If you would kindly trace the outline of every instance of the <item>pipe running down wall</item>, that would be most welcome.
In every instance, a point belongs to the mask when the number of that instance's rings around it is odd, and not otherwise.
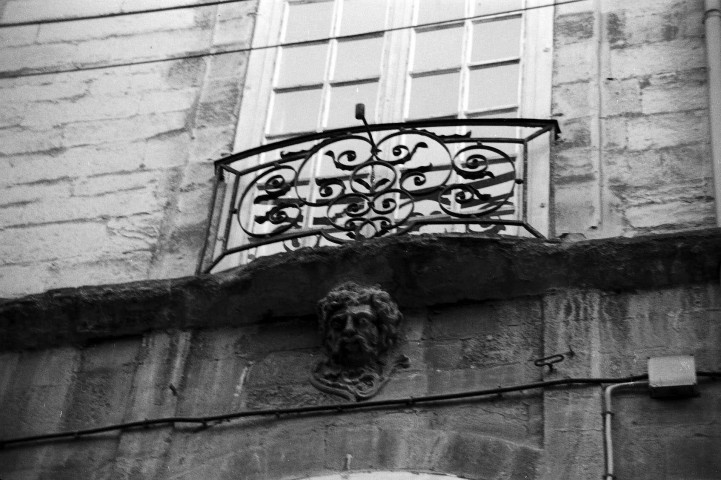
[[[707,63],[707,74],[709,94],[709,105],[710,127],[712,159],[713,165],[716,218],[717,226],[721,226],[721,0],[705,0],[705,9],[704,20]]]

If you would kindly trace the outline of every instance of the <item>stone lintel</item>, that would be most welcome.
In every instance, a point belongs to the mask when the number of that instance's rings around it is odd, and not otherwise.
[[[21,298],[0,300],[0,351],[44,348],[57,345],[76,344],[107,338],[138,335],[151,330],[209,328],[257,323],[271,318],[314,315],[316,302],[338,283],[349,280],[367,284],[378,284],[392,295],[401,308],[536,295],[555,289],[596,289],[616,292],[718,282],[721,262],[721,229],[715,228],[680,233],[566,242],[551,240],[497,238],[455,234],[409,236],[378,239],[336,247],[308,249],[258,259],[247,265],[223,272],[201,276],[53,290]]]

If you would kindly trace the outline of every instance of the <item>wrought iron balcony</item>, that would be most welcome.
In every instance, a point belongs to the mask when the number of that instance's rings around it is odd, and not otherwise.
[[[363,125],[294,137],[230,155],[215,162],[217,172],[207,236],[216,240],[205,244],[199,270],[205,272],[222,270],[259,256],[310,246],[334,245],[376,237],[414,233],[453,231],[486,232],[490,234],[543,237],[528,221],[527,191],[529,163],[534,161],[532,141],[544,137],[546,142],[554,141],[560,133],[556,120],[520,119],[451,119],[368,125],[359,104],[355,115]]]

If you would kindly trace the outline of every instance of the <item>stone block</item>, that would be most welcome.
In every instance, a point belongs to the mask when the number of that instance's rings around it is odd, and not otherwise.
[[[540,318],[540,303],[534,298],[525,298],[512,302],[494,301],[444,308],[443,310],[431,311],[429,337],[436,340],[449,339],[478,339],[483,338],[490,342],[499,339],[505,338],[509,331],[519,331],[519,334],[525,334],[527,328],[530,332],[538,328],[538,323],[534,323]]]
[[[235,134],[235,124],[231,126],[223,126],[204,128],[196,128],[193,132],[194,140],[191,147],[190,158],[190,162],[204,162],[217,160],[224,154],[232,153]]]
[[[634,205],[625,208],[624,214],[630,226],[641,229],[646,228],[657,228],[662,227],[679,229],[698,228],[713,225],[715,219],[713,204],[710,198],[705,197],[689,197],[683,199]]]
[[[199,93],[197,88],[189,88],[185,89],[180,89],[152,92],[140,96],[138,100],[139,105],[138,110],[138,114],[146,114],[185,111],[189,110],[193,107]]]
[[[515,442],[538,448],[542,447],[543,429],[543,422],[535,421],[541,410],[542,401],[539,390],[527,392],[525,397],[502,398],[496,397],[487,397],[461,403],[436,404],[432,407],[433,415],[429,423],[430,428],[441,431],[474,433]]]
[[[566,83],[555,86],[552,90],[552,116],[560,118],[564,120],[587,117],[591,114],[590,96],[595,94],[589,81],[583,81],[582,82]]]
[[[481,478],[501,478],[518,479],[534,477],[540,458],[539,450],[481,435],[463,434],[457,433],[449,436],[445,454],[440,460],[436,468],[440,471],[456,474],[462,477]],[[524,462],[523,468],[518,469],[515,464],[520,461]]]
[[[116,97],[112,98],[102,97],[92,97],[87,95],[82,98],[64,102],[55,101],[51,102],[37,102],[26,105],[26,109],[20,125],[33,128],[48,128],[63,125],[70,122],[77,122],[110,119],[119,119],[131,117],[138,113],[138,100],[131,97]]]
[[[552,172],[554,185],[562,185],[592,182],[596,180],[597,176],[597,168],[595,164],[595,158],[599,155],[596,147],[572,147],[570,148],[563,148],[556,152],[552,160]]]
[[[248,378],[248,388],[259,386],[277,384],[285,385],[294,384],[306,384],[316,362],[320,360],[321,356],[318,351],[312,350],[310,351],[301,351],[273,352],[268,354],[261,360],[255,363],[249,373]]]
[[[544,355],[548,356],[573,350],[575,355],[556,365],[556,369],[560,375],[571,377],[603,376],[600,353],[601,345],[601,334],[598,325],[599,314],[602,298],[599,292],[595,291],[563,290],[545,296],[543,300],[544,336]]]
[[[29,292],[40,292],[51,289],[65,287],[76,287],[88,285],[115,284],[148,278],[147,270],[152,256],[150,251],[140,250],[135,251],[123,252],[122,256],[114,256],[99,255],[95,258],[86,260],[57,260],[37,268],[41,273],[41,288],[33,289]],[[25,285],[37,285],[37,278],[18,276],[15,281],[19,280]],[[24,287],[23,291],[27,291],[31,287]],[[36,268],[32,267],[29,272],[34,272]]]
[[[40,352],[27,352],[20,355],[12,372],[8,372],[0,404],[0,425],[4,425],[3,438],[26,436],[58,431],[63,423],[63,410],[66,415],[65,398],[72,386],[74,374],[79,360],[78,351],[72,348],[48,349]]]
[[[702,5],[679,1],[667,1],[652,3],[643,1],[633,6],[616,2],[604,4],[602,8],[607,12],[607,31],[611,48],[623,48],[627,46],[659,42],[666,42],[681,38],[701,37],[703,34]]]
[[[99,15],[116,12],[120,12],[123,0],[110,0],[101,4],[97,4],[91,0],[69,0],[60,4],[49,4],[42,0],[11,0],[6,3],[3,13],[3,21],[8,22],[30,21],[47,18],[68,18],[80,16],[95,15]]]
[[[579,118],[560,121],[562,130],[561,143],[558,149],[560,151],[569,148],[587,147],[592,145],[591,121],[591,117],[583,117]]]
[[[512,386],[540,380],[541,370],[529,363],[525,357],[523,360],[513,364],[492,367],[459,369],[450,371],[428,371],[428,395],[494,389],[500,386]],[[503,396],[516,397],[523,394],[508,393]]]
[[[209,58],[209,68],[208,77],[214,80],[227,79],[229,78],[238,79],[244,78],[248,60],[249,52],[239,52],[235,53],[215,56]]]
[[[628,145],[631,150],[643,150],[651,148],[659,148],[680,145],[703,143],[708,142],[708,114],[704,111],[694,111],[692,112],[685,112],[651,115],[635,118],[628,120]]]
[[[588,181],[583,183],[578,182],[566,185],[560,185],[554,189],[555,223],[555,234],[570,233],[583,233],[597,227],[599,211],[598,202],[598,185],[596,181]]]
[[[181,9],[175,10],[142,14],[143,15],[111,17],[92,20],[84,23],[82,28],[67,29],[67,24],[61,23],[54,23],[41,25],[37,39],[37,43],[76,42],[92,39],[100,39],[110,37],[140,35],[158,31],[192,29],[195,25],[195,16],[194,9]]]
[[[0,129],[0,155],[11,155],[36,152],[48,151],[60,148],[64,143],[62,130],[56,128],[52,129],[34,129],[19,127],[12,127]]]
[[[182,385],[186,361],[190,346],[191,333],[187,332],[181,332],[170,334],[163,332],[155,332],[145,336],[138,357],[138,366],[133,379],[133,385],[127,421],[137,421],[151,418],[170,417],[175,416],[178,400],[179,389]],[[150,446],[153,442],[149,442],[141,435],[132,435],[136,442]],[[151,435],[155,439],[166,437],[170,432],[160,433]],[[141,451],[136,451],[127,457],[133,457],[141,455]],[[133,449],[132,442],[126,442],[129,449]],[[129,440],[127,434],[123,434],[123,441]],[[160,450],[159,455],[164,452]]]
[[[642,90],[642,112],[647,115],[659,113],[684,111],[708,108],[708,94],[705,69],[676,72],[651,77]]]
[[[161,58],[181,55],[185,53],[202,51],[207,48],[212,34],[209,30],[194,28],[188,29],[147,33],[130,36],[114,37],[86,40],[77,44],[74,59],[78,63],[103,63],[125,61],[143,58]],[[47,44],[47,46],[54,46],[58,44]]]
[[[12,29],[6,29],[0,30],[0,45],[7,46],[18,46],[34,44],[38,34],[39,25],[29,25],[27,26],[16,27]]]
[[[554,43],[556,48],[560,46],[575,43],[588,41],[594,37],[594,12],[585,11],[576,13],[556,15],[554,22]]]
[[[2,198],[0,201],[0,205],[4,207],[16,205],[25,205],[42,200],[46,198],[55,198],[62,199],[70,197],[71,193],[71,186],[69,182],[65,180],[58,181],[39,184],[10,186],[2,189]]]
[[[22,265],[10,265],[0,266],[0,297],[6,298],[23,296],[43,291],[49,288],[47,280],[51,276],[50,265],[46,264],[26,264]]]
[[[221,127],[233,124],[237,121],[238,109],[241,96],[241,84],[237,78],[228,78],[209,82],[205,87],[198,109],[196,120],[196,126],[201,127]]]
[[[596,65],[595,61],[596,51],[596,45],[592,42],[580,42],[566,45],[561,45],[554,49],[553,74],[553,82],[554,86],[560,85],[566,83],[574,83],[590,81],[596,72]]]
[[[611,50],[609,58],[610,75],[617,79],[624,79],[672,72],[677,71],[703,68],[705,64],[705,59],[703,39],[691,38],[693,39],[678,39],[670,41],[637,45]]]
[[[34,225],[7,229],[1,233],[0,255],[4,264],[20,264],[30,259],[35,262],[62,259],[83,258],[87,259],[99,256],[103,254],[121,254],[128,251],[149,248],[149,243],[147,239],[113,235],[108,229],[104,222],[78,222],[70,226],[64,223],[56,224]]]
[[[642,111],[642,104],[641,91],[638,79],[633,78],[624,80],[609,80],[607,79],[602,82],[602,95],[601,116],[608,117],[619,115],[639,115]]]
[[[110,193],[115,193],[125,191],[139,190],[147,188],[158,189],[167,173],[162,171],[144,171],[131,172],[113,173],[103,175],[86,177],[74,182],[73,189],[73,196],[78,197],[92,197]]]
[[[60,209],[58,199],[49,197],[35,203],[36,208],[27,208],[27,206],[16,206],[0,209],[0,226],[4,227],[56,222],[72,220],[88,220],[119,216],[154,212],[163,208],[164,203],[162,198],[158,198],[156,189],[151,187],[140,190],[119,191],[93,197],[91,201],[84,197],[71,197],[62,202],[62,206]]]
[[[199,416],[228,413],[240,409],[242,394],[250,367],[247,361],[237,354],[237,344],[242,334],[238,329],[225,329],[218,331],[198,334],[193,338],[187,358],[183,381],[178,387],[179,400],[178,411],[180,415]],[[203,396],[196,395],[199,391],[206,392]]]
[[[71,146],[94,144],[113,143],[123,141],[131,141],[145,139],[185,129],[188,114],[184,111],[157,114],[139,115],[124,119],[116,119],[93,121],[86,121],[71,123],[64,127],[62,145]]]
[[[154,137],[149,140],[145,143],[145,148],[142,154],[142,165],[149,169],[161,169],[174,167],[183,165],[187,162],[191,145],[191,138],[189,132],[185,131],[175,131],[168,134]]]
[[[621,193],[634,187],[644,187],[655,188],[664,184],[689,184],[693,182],[698,182],[711,177],[710,165],[707,159],[711,157],[709,144],[703,144],[675,146],[654,150],[630,152],[626,151],[604,151],[604,172],[606,176],[606,181]]]
[[[426,342],[425,352],[425,356],[424,360],[429,369],[440,370],[451,370],[459,368],[463,358],[463,342],[460,340],[448,340],[444,341]]]
[[[629,141],[629,121],[634,119],[624,116],[601,118],[601,140],[604,150],[603,155],[605,156],[606,152],[623,149],[627,148]]]
[[[72,59],[78,58],[79,52],[79,47],[71,43],[57,43],[53,44],[45,44],[41,45],[37,44],[22,46],[3,48],[0,52],[0,65],[3,65],[2,72],[21,72],[27,70],[52,70],[65,67],[70,67]]]
[[[318,331],[317,320],[313,317],[305,317],[291,320],[274,322],[267,324],[254,325],[243,327],[242,334],[235,345],[236,351],[245,358],[257,360],[268,353],[319,347],[321,340]]]

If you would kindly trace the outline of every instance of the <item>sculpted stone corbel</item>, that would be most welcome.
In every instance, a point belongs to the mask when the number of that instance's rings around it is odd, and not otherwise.
[[[318,315],[324,358],[316,364],[311,376],[311,383],[321,391],[340,396],[349,401],[365,400],[377,394],[397,367],[408,367],[408,359],[404,355],[390,361],[392,347],[396,345],[403,316],[389,294],[378,287],[361,286],[353,282],[346,282],[332,289],[318,304]]]

